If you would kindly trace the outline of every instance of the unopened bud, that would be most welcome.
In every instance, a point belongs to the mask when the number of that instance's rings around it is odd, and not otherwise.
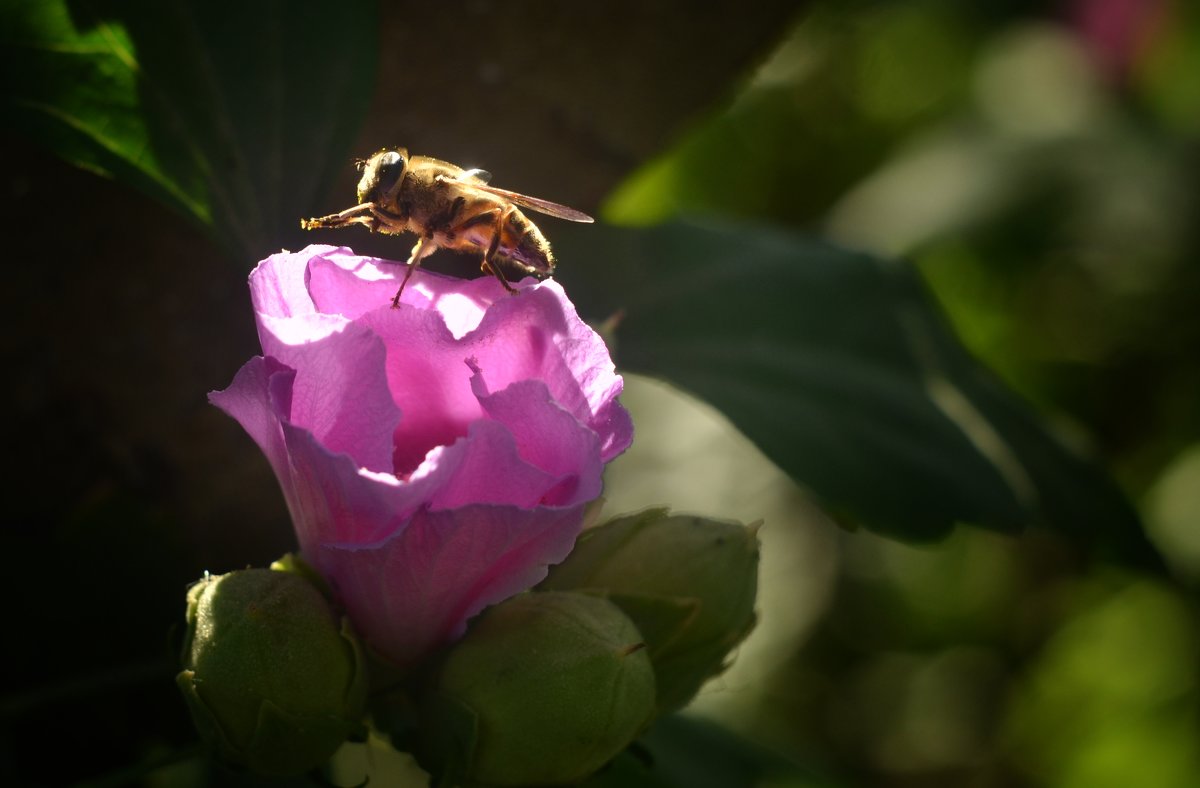
[[[582,534],[565,562],[553,567],[539,589],[587,591],[605,596],[623,609],[645,638],[656,675],[659,713],[664,713],[687,704],[706,680],[724,670],[728,654],[754,627],[759,551],[755,529],[736,522],[670,514],[664,509],[654,509],[613,519]]]
[[[226,759],[262,774],[295,776],[323,764],[351,733],[361,729],[367,682],[362,650],[347,621],[338,617],[320,592],[299,573],[261,569],[250,569],[202,579],[188,593],[187,634],[182,657],[185,669],[176,677],[200,734]]]
[[[437,689],[427,706],[431,728],[453,723],[450,718],[457,714],[459,733],[433,729],[432,736],[444,741],[458,737],[460,751],[448,754],[444,749],[434,759],[459,761],[448,766],[470,781],[496,786],[559,785],[581,781],[617,754],[648,726],[654,711],[654,674],[637,630],[617,606],[599,597],[569,593],[534,593],[518,596],[487,610],[449,652],[439,672]]]

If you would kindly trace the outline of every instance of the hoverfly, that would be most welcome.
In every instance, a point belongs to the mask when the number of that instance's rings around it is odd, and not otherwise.
[[[505,268],[542,279],[553,274],[556,265],[549,244],[537,226],[521,212],[520,207],[570,221],[592,223],[592,217],[563,205],[490,186],[490,173],[477,169],[465,170],[453,164],[423,156],[410,156],[404,148],[382,150],[368,159],[355,162],[362,174],[357,187],[358,205],[335,214],[300,221],[303,229],[336,228],[359,224],[386,234],[416,233],[419,237],[406,263],[407,270],[391,304],[396,308],[406,283],[423,259],[438,248],[482,252],[481,271],[495,276],[510,294],[516,292],[504,274]]]

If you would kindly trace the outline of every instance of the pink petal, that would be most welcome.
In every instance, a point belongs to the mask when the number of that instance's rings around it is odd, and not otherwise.
[[[306,556],[326,577],[345,601],[350,615],[373,648],[401,666],[408,666],[435,648],[460,636],[468,620],[486,607],[534,585],[545,577],[548,565],[561,561],[571,549],[582,523],[583,507],[524,509],[516,507],[473,505],[440,512],[418,511],[407,528],[381,542],[369,545],[328,545]]]
[[[429,507],[434,510],[450,509],[474,503],[510,504],[530,508],[540,505],[563,481],[562,476],[549,473],[521,457],[513,436],[507,427],[497,422],[481,420],[471,425],[468,436],[449,447],[432,452],[425,465],[440,476],[436,491],[429,500]],[[414,475],[414,479],[423,479],[422,468]]]
[[[358,325],[380,337],[389,350],[383,368],[391,396],[403,415],[391,434],[395,472],[400,475],[410,473],[434,447],[450,444],[467,433],[468,425],[482,416],[482,411],[470,388],[470,370],[464,365],[470,350],[454,338],[438,313],[402,305],[400,309],[387,308],[361,317]]]
[[[407,527],[407,518],[419,508],[444,509],[472,503],[485,503],[533,509],[562,485],[563,479],[531,465],[519,456],[513,437],[503,425],[482,420],[471,426],[468,436],[450,446],[438,448],[410,479],[402,482],[391,475],[363,471],[345,454],[334,454],[321,445],[309,430],[285,423],[280,426],[289,461],[283,486],[293,515],[301,548],[307,551],[328,543],[372,543]]]
[[[461,632],[470,615],[534,584],[568,552],[581,525],[583,505],[600,494],[604,463],[628,446],[633,433],[628,415],[616,400],[622,386],[600,337],[581,321],[557,283],[527,284],[512,298],[490,276],[467,282],[418,270],[411,279],[398,310],[389,305],[403,265],[355,256],[347,249],[313,247],[264,259],[250,279],[265,356],[248,361],[227,390],[209,395],[213,402],[240,421],[268,457],[287,500],[303,553],[331,580],[355,622],[378,651],[401,664],[411,664]]]
[[[265,351],[296,372],[291,398],[290,422],[305,427],[330,451],[348,453],[360,467],[383,472],[393,472],[393,432],[403,415],[391,396],[385,368],[387,350],[380,339],[362,325],[347,324],[326,335],[301,344],[287,345],[270,338],[263,342]],[[307,324],[315,318],[296,318],[291,323]]]
[[[353,319],[388,306],[406,270],[402,263],[374,258],[355,257],[349,250],[330,247],[311,247],[304,251],[316,250],[320,254],[307,258],[308,286],[313,301],[321,311]],[[488,277],[466,280],[441,275],[423,268],[415,272],[405,289],[401,304],[441,314],[455,337],[460,337],[477,326],[487,308],[508,295],[494,278]]]
[[[259,356],[251,359],[240,369],[229,386],[224,391],[213,391],[208,394],[209,401],[238,421],[263,452],[281,484],[285,482],[289,460],[286,442],[281,430],[281,413],[286,414],[290,409],[290,386],[295,373],[277,361]],[[290,497],[289,490],[285,487],[285,497]]]
[[[525,461],[560,477],[560,483],[537,502],[550,505],[569,505],[594,499],[600,495],[603,466],[597,434],[553,401],[545,384],[539,380],[526,380],[514,382],[500,392],[489,394],[480,369],[471,361],[473,371],[472,386],[484,410],[489,417],[505,425],[515,438],[520,455]]]

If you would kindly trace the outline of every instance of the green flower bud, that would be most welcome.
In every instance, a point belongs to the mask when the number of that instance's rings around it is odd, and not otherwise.
[[[757,588],[758,544],[756,529],[739,523],[684,515],[670,515],[666,509],[656,509],[619,517],[584,532],[566,560],[553,568],[538,589],[587,591],[605,596],[623,609],[644,636],[656,675],[659,713],[664,713],[685,705],[706,680],[725,669],[727,655],[752,629],[756,620],[754,609]]]
[[[199,732],[225,759],[266,775],[297,775],[322,765],[351,733],[361,730],[368,680],[362,650],[346,619],[340,619],[314,585],[296,572],[250,569],[219,576],[207,576],[188,591],[187,629],[182,658],[185,669],[176,678]]]
[[[596,596],[566,593],[542,593],[517,596],[486,611],[447,655],[439,671],[436,691],[427,706],[426,730],[434,740],[430,747],[451,776],[489,785],[509,786],[570,784],[582,780],[619,753],[649,724],[654,712],[654,674],[636,627],[614,604]]]

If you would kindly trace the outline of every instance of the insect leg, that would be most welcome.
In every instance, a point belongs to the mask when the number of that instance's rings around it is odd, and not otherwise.
[[[489,275],[494,275],[501,283],[510,294],[516,294],[517,292],[511,285],[499,267],[489,262],[485,259],[481,264],[481,271]]]
[[[338,213],[317,218],[301,219],[301,225],[302,229],[334,228],[343,227],[354,223],[371,225],[373,221],[371,213],[375,211],[375,205],[369,202],[357,205]]]
[[[484,273],[495,276],[509,293],[516,293],[494,260],[501,243],[504,224],[513,211],[514,207],[510,206],[504,209],[498,208],[475,214],[451,230],[456,234],[478,225],[490,225],[493,229],[493,233],[481,263],[481,269]]]
[[[427,237],[421,237],[415,244],[406,263],[406,270],[405,275],[392,301],[392,308],[398,308],[401,295],[410,277],[419,266],[422,259],[437,249],[437,244]]]
[[[516,294],[516,290],[510,284],[498,265],[493,262],[499,248],[503,230],[508,219],[514,213],[515,208],[509,204],[499,215],[495,223],[494,232],[492,239],[482,261],[481,268],[484,272],[493,274],[510,294]]]

